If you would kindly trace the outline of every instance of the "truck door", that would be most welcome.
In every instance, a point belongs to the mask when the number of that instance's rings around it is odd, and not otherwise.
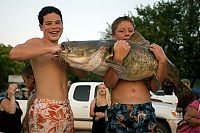
[[[84,82],[82,83],[78,82],[80,83],[75,83],[71,85],[69,93],[69,98],[72,109],[74,115],[75,125],[75,129],[82,129],[87,130],[91,129],[92,125],[92,119],[89,115],[90,106],[90,102],[93,100],[94,96],[94,90],[92,85],[90,84],[84,83]]]

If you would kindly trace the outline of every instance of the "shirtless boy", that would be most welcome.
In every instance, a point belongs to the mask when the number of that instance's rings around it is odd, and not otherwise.
[[[29,125],[30,132],[63,132],[71,133],[74,132],[74,124],[72,111],[68,99],[68,90],[67,86],[68,78],[65,71],[69,69],[66,63],[55,55],[61,50],[61,46],[58,43],[59,38],[60,38],[63,31],[63,24],[62,15],[59,9],[51,6],[43,7],[38,16],[40,30],[44,33],[42,38],[34,38],[27,40],[24,44],[20,44],[13,48],[10,52],[10,58],[13,60],[30,60],[32,67],[35,79],[36,89],[36,98],[30,108],[29,115],[30,120]],[[73,69],[80,75],[85,74],[83,71]]]
[[[156,82],[154,80],[150,80],[147,84],[144,80],[133,82],[119,79],[115,72],[113,68],[109,68],[109,69],[104,78],[104,82],[107,87],[111,89],[111,97],[112,103],[111,107],[107,109],[107,128],[108,132],[121,133],[145,133],[154,132],[156,124],[155,111],[152,105],[149,91],[157,91],[158,87]],[[130,49],[130,46],[127,40],[130,40],[131,36],[134,34],[135,30],[134,24],[131,18],[125,16],[117,18],[112,25],[112,32],[113,38],[117,40],[115,44],[114,51],[114,56],[113,60],[117,63],[121,64],[123,60],[127,55]],[[167,59],[165,54],[163,50],[160,46],[155,44],[151,44],[150,49],[154,54],[158,61],[158,67],[156,75],[161,85],[164,79],[164,75],[166,68]],[[146,86],[150,86],[149,88]]]

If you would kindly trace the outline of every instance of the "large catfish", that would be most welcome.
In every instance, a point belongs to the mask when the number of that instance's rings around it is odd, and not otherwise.
[[[119,78],[126,80],[134,81],[155,77],[158,65],[158,62],[153,54],[149,49],[150,43],[138,32],[134,33],[129,42],[131,46],[130,52],[127,56],[123,61],[122,65],[116,63],[112,61],[114,43],[117,41],[113,40],[101,40],[79,41],[67,41],[62,43],[63,49],[59,56],[65,60],[70,66],[95,73],[96,74],[104,76],[107,71],[110,67],[114,68]],[[177,67],[168,60],[167,66],[167,70],[165,74],[165,84],[171,83],[175,86],[176,90],[175,91],[176,95],[180,94],[185,86],[182,84]]]

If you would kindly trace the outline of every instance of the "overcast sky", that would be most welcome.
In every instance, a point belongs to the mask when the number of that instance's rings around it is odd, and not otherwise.
[[[38,23],[37,16],[42,7],[52,5],[50,6],[55,6],[61,10],[63,16],[64,26],[64,31],[62,36],[60,42],[66,41],[68,38],[70,41],[75,40],[95,40],[100,39],[101,35],[100,32],[104,31],[108,27],[107,23],[111,24],[117,17],[122,16],[131,12],[136,15],[135,7],[140,7],[140,3],[144,6],[148,5],[152,5],[159,0],[1,0],[0,7],[0,42],[6,45],[10,45],[14,46],[20,43],[24,43],[28,39],[34,37],[42,37],[42,33],[39,28]]]

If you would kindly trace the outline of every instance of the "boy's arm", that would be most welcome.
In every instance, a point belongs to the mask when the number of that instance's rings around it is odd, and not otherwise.
[[[162,85],[164,81],[166,71],[167,67],[167,58],[162,48],[163,47],[158,46],[160,45],[155,44],[151,44],[150,47],[150,49],[153,53],[158,61],[158,66],[157,70],[156,75],[157,78],[160,83],[160,85]],[[159,86],[158,86],[157,82],[154,81],[156,80],[150,80],[151,90],[152,91],[154,92],[157,91]]]
[[[58,51],[61,50],[60,46],[58,45],[47,45],[48,43],[43,41],[42,39],[38,38],[33,38],[27,41],[23,44],[20,44],[16,46],[10,51],[9,55],[12,60],[26,60],[31,59],[44,54],[50,53],[54,54]]]
[[[130,49],[130,45],[125,41],[121,40],[122,41],[117,41],[114,46],[114,54],[113,61],[119,64],[122,64],[123,60],[128,54]],[[118,81],[119,78],[117,74],[116,74],[114,69],[113,68],[109,68],[104,77],[103,78],[104,83],[106,86],[107,87],[111,89],[115,86]]]
[[[117,74],[116,74],[114,69],[113,68],[109,68],[104,77],[103,76],[103,81],[107,88],[112,88],[110,89],[114,88],[114,87],[116,84],[119,78]],[[115,61],[117,63],[121,64],[121,61],[116,61],[114,58],[113,61]]]

